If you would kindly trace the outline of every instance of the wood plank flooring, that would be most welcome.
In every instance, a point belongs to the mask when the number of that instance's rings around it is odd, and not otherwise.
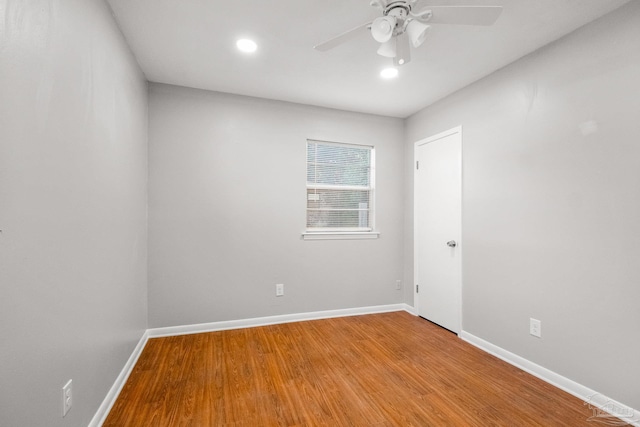
[[[395,312],[163,338],[150,339],[103,426],[470,426],[593,426],[598,423],[586,422],[593,413],[582,401],[462,341],[453,334],[422,319],[403,312]]]

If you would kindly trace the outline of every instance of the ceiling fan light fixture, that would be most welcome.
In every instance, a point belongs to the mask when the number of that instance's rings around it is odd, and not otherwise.
[[[384,79],[390,79],[394,78],[398,76],[398,69],[394,67],[389,67],[391,68],[387,68],[383,69],[380,73],[380,76]]]
[[[390,40],[393,35],[394,30],[396,25],[396,18],[389,16],[382,16],[384,17],[379,17],[374,20],[371,27],[371,32],[374,39],[380,43],[384,43]]]
[[[415,48],[419,47],[425,40],[429,31],[430,27],[429,25],[423,23],[414,19],[409,22],[407,28],[407,32],[413,46]]]
[[[381,44],[377,52],[379,55],[390,58],[394,58],[396,55],[396,45],[395,40],[389,40],[386,42]]]
[[[237,48],[241,51],[247,53],[252,53],[256,51],[257,49],[257,45],[253,40],[247,39],[239,39],[236,43]]]

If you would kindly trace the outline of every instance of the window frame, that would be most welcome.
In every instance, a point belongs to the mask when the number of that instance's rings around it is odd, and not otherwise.
[[[305,226],[305,230],[302,234],[303,240],[331,240],[354,239],[374,239],[378,238],[380,233],[375,230],[376,216],[376,180],[375,176],[376,164],[376,151],[373,145],[347,143],[307,138],[305,146],[306,167],[305,172],[305,224],[308,224],[309,213],[308,202],[308,198],[309,190],[325,189],[364,190],[369,191],[368,227],[364,228],[344,227],[309,227]],[[309,169],[309,163],[308,154],[309,144],[314,144],[330,145],[344,147],[352,147],[361,149],[366,148],[370,150],[369,171],[369,184],[367,187],[343,185],[315,184],[310,185],[307,180]]]

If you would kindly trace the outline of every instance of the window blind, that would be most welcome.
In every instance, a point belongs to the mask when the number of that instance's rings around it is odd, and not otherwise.
[[[373,227],[372,221],[373,215],[373,164],[374,154],[373,147],[329,142],[307,140],[307,231],[371,231]]]

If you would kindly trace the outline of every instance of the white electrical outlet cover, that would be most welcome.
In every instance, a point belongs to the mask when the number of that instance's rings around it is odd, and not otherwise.
[[[536,337],[540,338],[541,336],[541,321],[533,318],[530,318],[530,334]]]
[[[73,402],[72,395],[72,380],[70,380],[62,387],[62,397],[63,401],[62,402],[63,412],[62,416],[65,417],[68,412],[71,408]]]

